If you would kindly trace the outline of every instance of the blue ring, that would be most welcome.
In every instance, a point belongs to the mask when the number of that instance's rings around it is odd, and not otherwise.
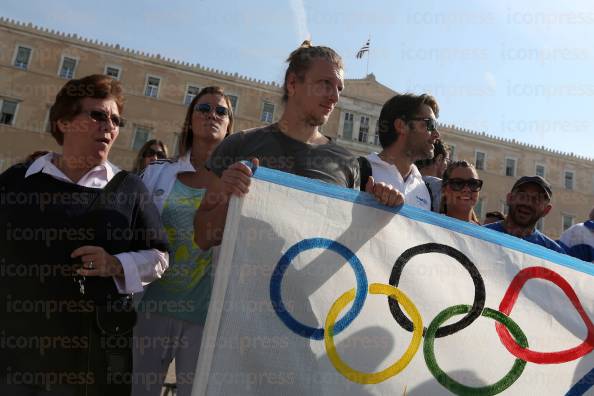
[[[291,246],[279,260],[272,274],[270,284],[270,298],[274,310],[283,323],[293,332],[304,337],[319,340],[324,339],[324,329],[311,327],[303,324],[293,318],[286,308],[282,300],[281,291],[281,286],[283,277],[286,270],[296,256],[300,253],[304,251],[317,248],[328,249],[340,255],[348,261],[355,274],[357,286],[355,298],[351,307],[339,321],[334,325],[334,334],[338,334],[352,322],[357,317],[361,310],[365,301],[368,290],[368,281],[362,264],[355,254],[345,246],[338,242],[323,238],[312,238],[305,239]]]
[[[592,387],[594,383],[594,368],[592,370],[585,374],[583,378],[580,379],[577,383],[573,385],[570,389],[564,396],[582,396]]]

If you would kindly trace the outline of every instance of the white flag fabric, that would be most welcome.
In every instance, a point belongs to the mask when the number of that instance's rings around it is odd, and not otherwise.
[[[247,196],[231,201],[192,395],[496,395],[585,395],[593,384],[594,349],[594,294],[592,265],[495,231],[404,205],[395,209],[379,205],[367,194],[259,167]]]

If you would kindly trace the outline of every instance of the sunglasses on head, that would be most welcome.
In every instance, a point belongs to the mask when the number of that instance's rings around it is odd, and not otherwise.
[[[213,108],[210,104],[206,103],[201,103],[196,105],[194,109],[199,112],[205,114],[206,114],[210,113]],[[229,112],[229,109],[223,106],[215,106],[214,105],[214,110],[217,116],[223,117],[228,116]]]
[[[424,121],[428,132],[437,132],[437,121],[433,118],[429,118],[415,117],[413,118],[407,118],[408,121]]]
[[[463,190],[466,185],[473,192],[477,192],[481,190],[483,184],[483,180],[477,179],[463,179],[456,178],[447,180],[446,185],[450,186],[451,189],[455,191],[459,191]]]
[[[112,124],[118,127],[125,127],[125,120],[119,116],[115,114],[110,115],[104,111],[98,110],[91,110],[86,112],[92,120],[99,122],[106,122],[111,119]]]
[[[164,151],[160,150],[155,150],[151,148],[150,148],[146,150],[143,156],[145,158],[156,156],[159,159],[164,159],[167,157]]]

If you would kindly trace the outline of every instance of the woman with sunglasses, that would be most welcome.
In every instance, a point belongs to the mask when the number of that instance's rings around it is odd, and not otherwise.
[[[160,140],[153,139],[148,141],[143,145],[139,151],[135,160],[134,165],[132,172],[139,174],[152,162],[154,161],[168,158],[168,152],[166,144]]]
[[[177,390],[179,396],[190,395],[212,287],[212,269],[213,253],[211,249],[203,251],[194,242],[193,222],[195,213],[201,202],[207,189],[218,178],[205,168],[205,162],[217,145],[233,130],[233,116],[231,103],[221,87],[206,87],[193,99],[187,111],[179,144],[179,158],[175,160],[161,160],[148,165],[142,176],[161,215],[169,240],[171,266],[162,278],[148,286],[140,303],[138,324],[135,329],[134,368],[134,378],[155,378],[150,383],[139,381],[133,386],[133,395],[159,395],[170,363],[175,358]],[[164,343],[151,343],[147,348],[145,340],[166,339]]]
[[[50,152],[10,168],[0,176],[3,198],[0,202],[0,237],[2,241],[0,281],[0,332],[6,340],[20,339],[22,343],[0,343],[0,395],[130,395],[132,366],[131,343],[135,316],[128,294],[143,291],[143,285],[161,276],[168,264],[167,245],[159,215],[139,177],[119,169],[108,161],[110,151],[124,122],[121,117],[124,99],[120,82],[102,74],[69,81],[59,92],[50,111],[51,134],[61,148],[60,153]],[[26,376],[33,380],[22,383]]]
[[[483,181],[478,179],[478,175],[473,165],[466,161],[456,161],[449,164],[443,175],[442,182],[442,194],[440,206],[440,212],[450,217],[480,225],[479,221],[474,211],[474,207],[478,201],[480,191],[482,187]]]

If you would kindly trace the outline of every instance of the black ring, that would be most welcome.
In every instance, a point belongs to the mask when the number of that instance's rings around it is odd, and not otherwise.
[[[410,248],[400,255],[393,267],[389,281],[390,285],[397,287],[404,267],[410,259],[419,254],[432,253],[440,253],[451,257],[458,261],[469,273],[473,281],[475,288],[474,302],[469,312],[460,321],[439,328],[436,333],[435,337],[441,337],[453,334],[469,326],[474,320],[480,316],[485,306],[486,292],[484,282],[480,273],[476,267],[463,253],[456,249],[446,245],[434,243],[428,243]],[[395,299],[388,298],[389,307],[393,317],[406,331],[413,332],[413,324],[406,316]],[[423,336],[425,335],[426,327],[423,327]]]

